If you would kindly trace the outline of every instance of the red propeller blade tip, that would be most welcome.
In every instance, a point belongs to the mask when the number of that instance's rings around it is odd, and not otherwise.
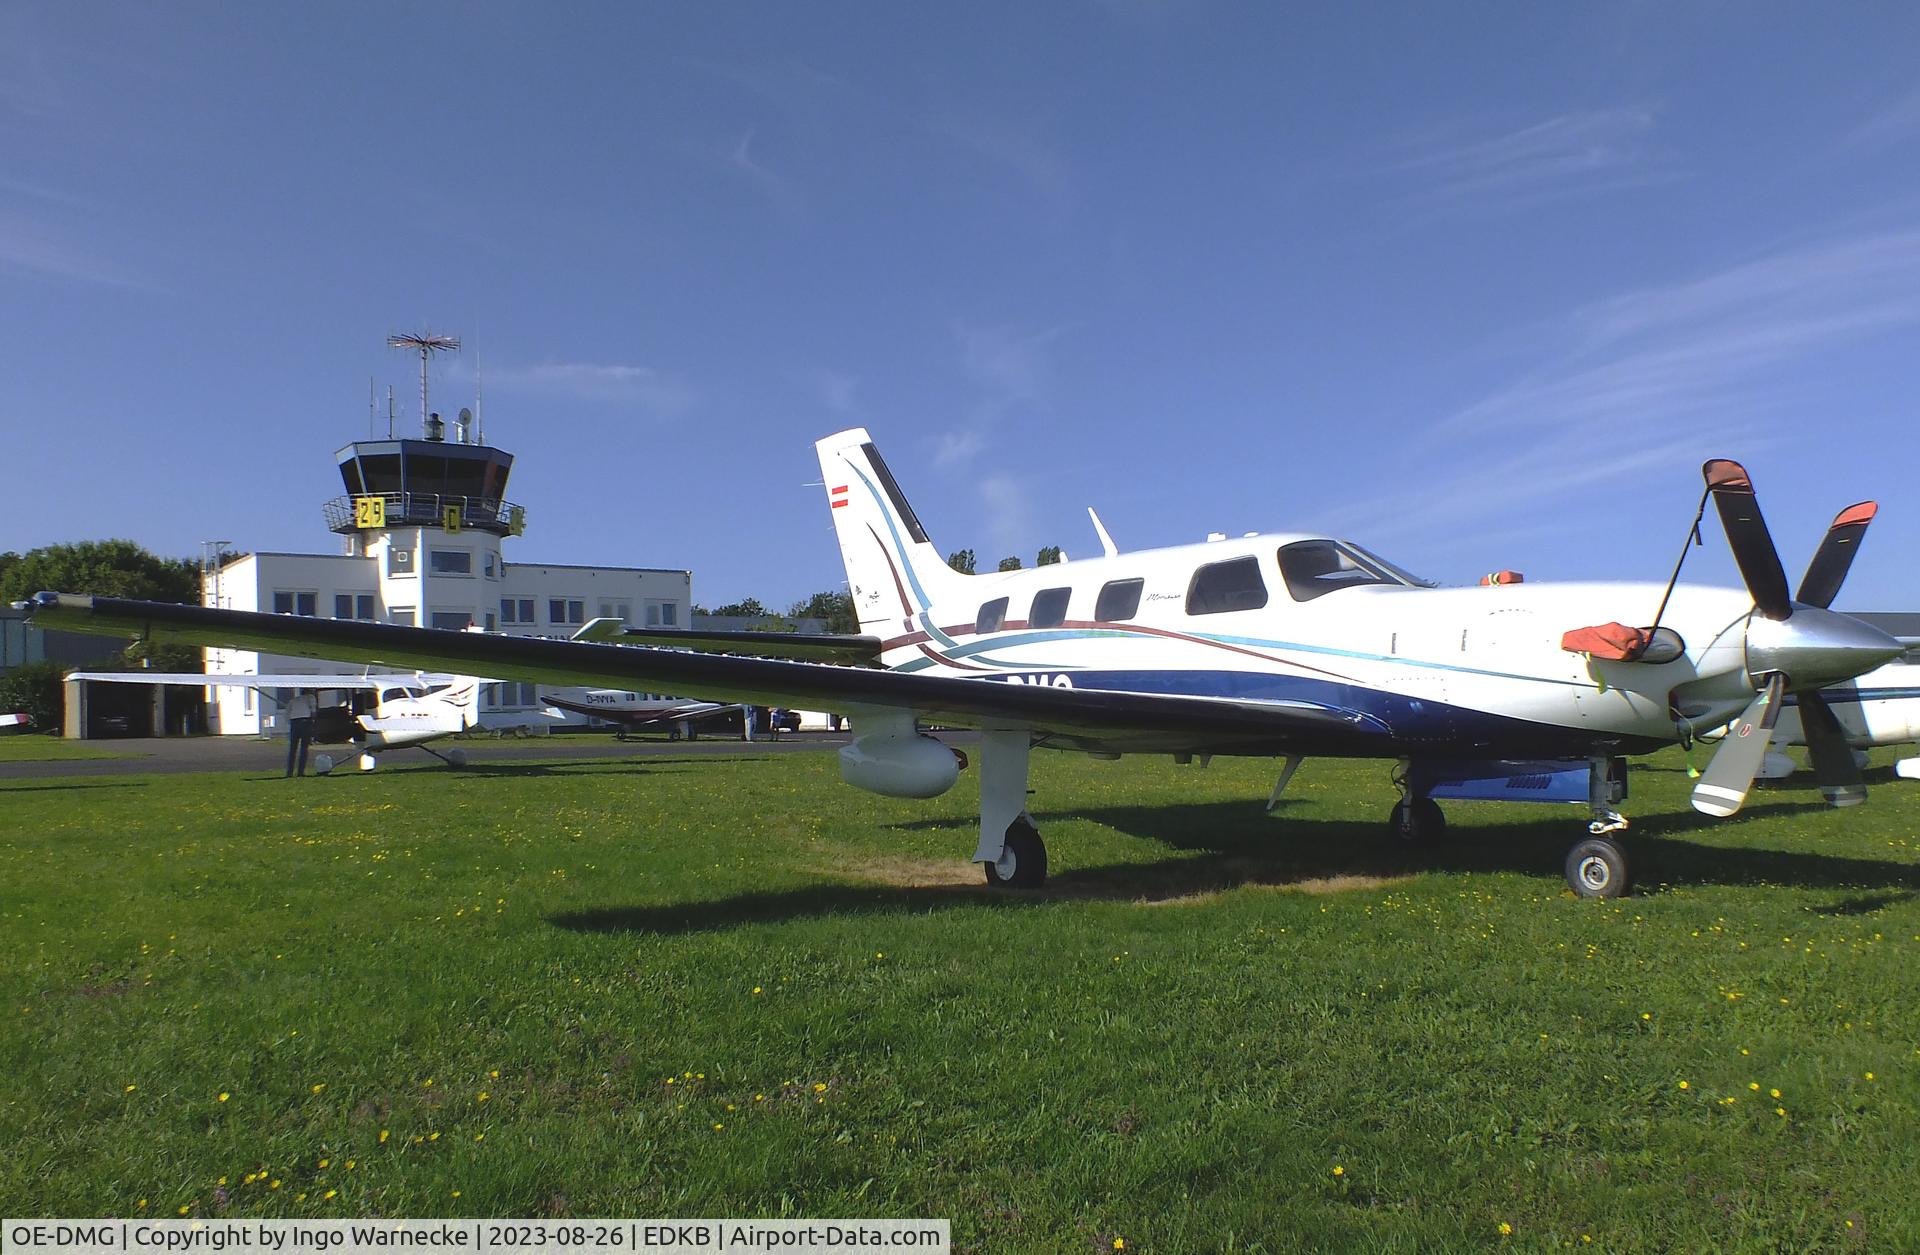
[[[1877,502],[1868,501],[1849,506],[1838,515],[1831,525],[1832,530],[1849,525],[1870,523],[1877,513]]]
[[[1704,464],[1703,471],[1707,485],[1710,489],[1731,488],[1752,491],[1751,481],[1743,466],[1737,462],[1726,459],[1711,459]]]

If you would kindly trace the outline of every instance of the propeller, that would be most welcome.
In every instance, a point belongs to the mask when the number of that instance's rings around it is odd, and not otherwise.
[[[1864,803],[1867,794],[1861,772],[1836,716],[1822,694],[1813,689],[1796,694],[1803,733],[1816,779],[1823,795],[1831,806],[1848,807]]]
[[[1695,809],[1717,817],[1731,816],[1741,808],[1770,744],[1785,687],[1784,677],[1776,671],[1768,679],[1767,684],[1739,716],[1692,792],[1691,802]]]
[[[1836,517],[1806,570],[1795,596],[1797,602],[1822,608],[1829,607],[1846,576],[1867,528],[1877,513],[1877,503],[1869,501],[1849,506]]]
[[[1786,690],[1794,691],[1811,762],[1824,796],[1834,806],[1852,806],[1865,800],[1866,790],[1846,737],[1819,687],[1865,672],[1898,654],[1898,642],[1861,622],[1829,610],[1878,507],[1872,501],[1852,505],[1836,516],[1804,574],[1796,597],[1789,597],[1786,575],[1760,510],[1750,477],[1738,462],[1718,458],[1704,463],[1703,473],[1743,579],[1754,601],[1757,616],[1749,619],[1745,640],[1748,673],[1762,686],[1714,755],[1691,798],[1696,810],[1725,817],[1739,810],[1767,749]]]
[[[1706,461],[1702,471],[1723,523],[1723,527],[1741,574],[1762,616],[1784,622],[1793,612],[1785,573],[1761,512],[1748,474],[1739,463],[1724,459]]]

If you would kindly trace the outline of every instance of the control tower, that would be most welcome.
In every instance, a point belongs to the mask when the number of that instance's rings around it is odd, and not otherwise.
[[[439,414],[428,410],[427,367],[434,352],[458,350],[459,340],[447,336],[395,335],[388,344],[421,354],[421,437],[355,441],[335,453],[345,493],[322,507],[329,530],[346,538],[346,556],[374,558],[387,620],[433,627],[436,606],[445,625],[463,609],[473,610],[472,622],[482,622],[470,580],[498,580],[504,569],[501,540],[524,532],[525,510],[505,499],[514,457],[482,442],[472,411],[461,409],[450,434]]]

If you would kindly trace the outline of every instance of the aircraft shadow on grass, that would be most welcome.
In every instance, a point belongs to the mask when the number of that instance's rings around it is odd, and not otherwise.
[[[1019,909],[1065,900],[1160,902],[1251,886],[1286,888],[1314,882],[1369,884],[1425,872],[1517,872],[1559,882],[1567,825],[1561,820],[1482,828],[1455,827],[1435,846],[1410,848],[1388,835],[1381,824],[1355,821],[1275,821],[1241,799],[1185,806],[1097,808],[1038,818],[1080,818],[1187,853],[1163,860],[1057,870],[1041,891],[1010,891],[970,885],[873,886],[834,884],[743,894],[712,901],[597,909],[549,916],[549,923],[574,931],[684,934],[833,914],[921,913],[958,907]],[[1724,822],[1690,812],[1653,816],[1630,836],[1641,884],[1787,885],[1811,888],[1873,891],[1824,908],[1826,914],[1863,914],[1920,893],[1920,866],[1888,860],[1780,849],[1724,848],[1685,839],[1692,829],[1724,828]],[[897,823],[899,831],[972,830],[971,820],[943,819]],[[1742,814],[1756,817],[1804,812],[1803,802],[1749,805]]]
[[[64,790],[81,790],[115,788],[144,788],[149,786],[143,781],[106,781],[82,777],[69,782],[53,784],[9,785],[0,780],[0,793],[16,793]]]

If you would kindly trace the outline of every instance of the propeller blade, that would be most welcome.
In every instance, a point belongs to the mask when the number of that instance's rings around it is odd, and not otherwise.
[[[1738,462],[1714,458],[1703,465],[1703,474],[1718,509],[1726,535],[1745,583],[1760,613],[1768,619],[1785,620],[1792,614],[1787,578],[1759,508],[1749,476]]]
[[[1803,735],[1808,747],[1810,760],[1823,796],[1833,807],[1849,807],[1865,802],[1867,793],[1862,776],[1842,728],[1825,699],[1817,690],[1806,690],[1796,694]]]
[[[1877,503],[1869,501],[1849,506],[1835,518],[1806,571],[1795,596],[1795,601],[1824,608],[1829,607],[1845,578],[1867,528],[1877,513]]]
[[[1696,810],[1718,817],[1732,816],[1741,808],[1770,744],[1784,692],[1784,677],[1775,673],[1769,677],[1767,685],[1744,710],[1725,737],[1692,793],[1691,802]]]

